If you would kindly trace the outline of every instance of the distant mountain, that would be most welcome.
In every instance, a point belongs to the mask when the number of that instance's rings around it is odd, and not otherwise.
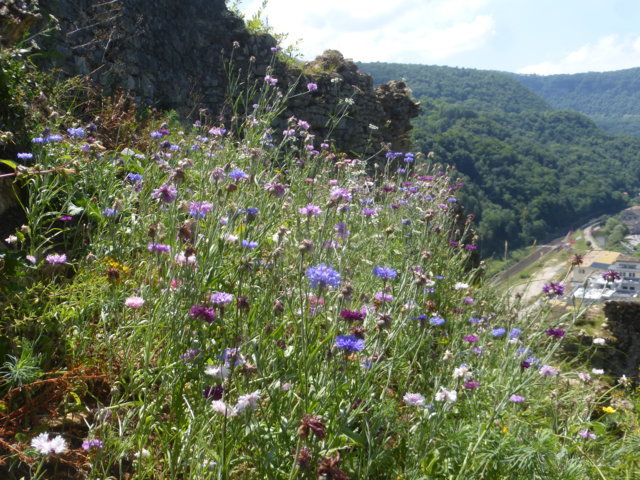
[[[628,206],[628,200],[640,187],[640,139],[625,135],[616,135],[602,130],[587,116],[574,111],[556,110],[524,85],[513,74],[497,72],[444,67],[375,63],[360,64],[361,69],[372,74],[376,83],[393,78],[404,78],[416,97],[423,103],[423,113],[414,122],[414,142],[423,153],[434,151],[437,160],[454,165],[468,184],[460,196],[465,208],[476,214],[483,255],[488,255],[502,251],[505,240],[514,248],[557,235],[578,222],[606,213],[613,213]]]
[[[449,103],[459,103],[469,109],[484,111],[501,111],[513,113],[531,110],[538,111],[548,111],[554,108],[518,81],[509,75],[499,72],[460,68],[391,63],[373,62],[375,63],[359,63],[359,69],[372,75],[376,84],[386,83],[391,80],[403,78],[407,79],[415,97],[419,98],[424,96],[440,99]]]
[[[640,137],[640,67],[623,70],[608,72],[592,72],[586,73],[542,76],[538,75],[514,75],[520,82],[544,99],[555,108],[576,110],[590,116],[601,127],[615,133],[625,133]]]

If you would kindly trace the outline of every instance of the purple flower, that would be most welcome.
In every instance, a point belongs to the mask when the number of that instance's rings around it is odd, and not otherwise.
[[[357,352],[363,350],[365,346],[365,341],[353,335],[339,335],[336,339],[335,344],[337,347],[347,351]]]
[[[233,295],[229,293],[223,292],[214,292],[210,297],[210,301],[213,305],[218,307],[230,304],[233,300]]]
[[[558,283],[551,282],[549,283],[544,285],[542,290],[548,297],[557,296],[562,296],[564,293],[565,287],[561,285]]]
[[[345,310],[347,309],[340,311],[340,317],[348,321],[361,321],[365,319],[366,317],[366,311],[357,311]]]
[[[208,202],[196,202],[190,202],[189,214],[193,217],[198,218],[204,218],[209,211],[213,208],[212,204]]]
[[[509,336],[512,339],[518,338],[522,332],[522,330],[518,328],[514,328],[510,331]]]
[[[312,266],[306,269],[306,277],[309,279],[311,288],[321,288],[330,287],[337,288],[340,284],[341,278],[339,273],[330,267],[322,263],[317,266]]]
[[[378,277],[384,280],[386,280],[393,279],[397,277],[397,273],[394,269],[386,267],[376,266],[373,270],[373,274]]]
[[[73,220],[73,217],[69,215],[64,215],[60,217],[60,221],[69,221]]]
[[[548,336],[552,336],[557,339],[561,339],[565,335],[565,331],[561,329],[549,329],[545,332]]]
[[[322,211],[319,206],[310,203],[304,207],[299,208],[299,210],[298,210],[300,214],[308,216],[308,217],[320,215]]]
[[[271,193],[277,198],[279,198],[283,196],[286,192],[285,186],[283,184],[277,183],[273,184],[269,183],[264,186],[265,190]]]
[[[339,222],[333,227],[336,232],[337,237],[341,238],[345,238],[349,237],[350,233],[346,226],[347,225],[343,222]]]
[[[474,335],[468,335],[464,337],[464,340],[470,343],[474,343],[478,341],[478,336]]]
[[[84,440],[82,444],[82,448],[86,451],[87,451],[93,448],[101,450],[104,446],[102,441],[94,438],[95,439],[88,439]]]
[[[314,83],[308,83],[307,86],[307,90],[311,92],[314,91],[318,90],[318,85]]]
[[[186,362],[190,362],[194,360],[200,353],[200,351],[195,349],[189,348],[191,349],[187,349],[184,353],[179,356],[180,360],[182,360]]]
[[[363,215],[372,217],[377,215],[377,211],[378,210],[366,207],[364,208],[363,208],[361,212],[362,214]]]
[[[352,200],[352,196],[349,190],[345,188],[339,187],[335,187],[330,191],[329,198],[331,201],[338,202],[343,202],[347,203]]]
[[[165,244],[150,242],[147,248],[149,251],[161,253],[170,253],[170,246]]]
[[[429,321],[431,325],[439,326],[443,325],[445,323],[445,319],[436,315],[435,315],[431,317]]]
[[[193,305],[189,312],[189,316],[193,318],[200,318],[208,323],[212,323],[216,318],[216,314],[214,308],[208,307],[204,305]]]
[[[152,198],[160,200],[165,203],[170,203],[176,200],[177,196],[177,188],[174,186],[165,184],[160,187],[154,191],[151,195]]]
[[[612,282],[616,280],[619,280],[621,277],[620,273],[613,270],[610,270],[603,273],[602,276],[603,279],[608,282]]]
[[[381,302],[391,302],[393,301],[393,297],[391,294],[387,294],[383,292],[377,292],[374,296],[375,299]]]
[[[67,258],[66,254],[48,254],[45,259],[47,263],[52,264],[63,264],[67,262]]]
[[[523,403],[525,399],[524,397],[514,394],[512,395],[511,395],[509,399],[511,402],[518,403]]]
[[[478,381],[465,381],[464,383],[464,387],[471,390],[479,388],[480,384]]]

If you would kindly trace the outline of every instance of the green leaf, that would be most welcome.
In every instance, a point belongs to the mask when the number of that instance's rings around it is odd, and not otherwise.
[[[14,161],[10,160],[0,159],[0,163],[8,166],[14,170],[14,171],[18,169],[18,163]]]

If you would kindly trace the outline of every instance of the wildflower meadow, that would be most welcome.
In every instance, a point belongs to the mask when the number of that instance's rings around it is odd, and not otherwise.
[[[455,195],[463,186],[453,172],[420,152],[383,152],[373,159],[335,150],[330,138],[314,138],[304,118],[290,118],[286,131],[274,131],[273,123],[292,95],[319,94],[317,84],[301,80],[284,91],[273,72],[262,80],[237,80],[229,96],[234,110],[222,119],[205,113],[187,125],[168,111],[142,115],[123,128],[72,115],[31,125],[31,142],[10,176],[23,188],[25,221],[2,252],[0,453],[2,478],[163,479],[633,479],[640,475],[637,397],[631,386],[592,372],[587,359],[602,345],[581,345],[576,355],[563,356],[563,344],[575,338],[577,310],[551,317],[550,297],[563,287],[550,283],[537,307],[528,307],[486,283],[476,257],[477,238]],[[336,112],[335,122],[349,112]]]

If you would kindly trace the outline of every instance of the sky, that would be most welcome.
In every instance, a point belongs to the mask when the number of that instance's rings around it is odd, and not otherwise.
[[[354,61],[408,63],[473,68],[545,75],[552,74],[618,70],[640,66],[640,0],[326,0],[314,1],[268,0],[262,16],[275,32],[288,34],[284,44],[296,43],[304,60],[311,60],[327,49],[335,49]],[[241,0],[237,6],[248,18],[257,11],[264,0]]]

